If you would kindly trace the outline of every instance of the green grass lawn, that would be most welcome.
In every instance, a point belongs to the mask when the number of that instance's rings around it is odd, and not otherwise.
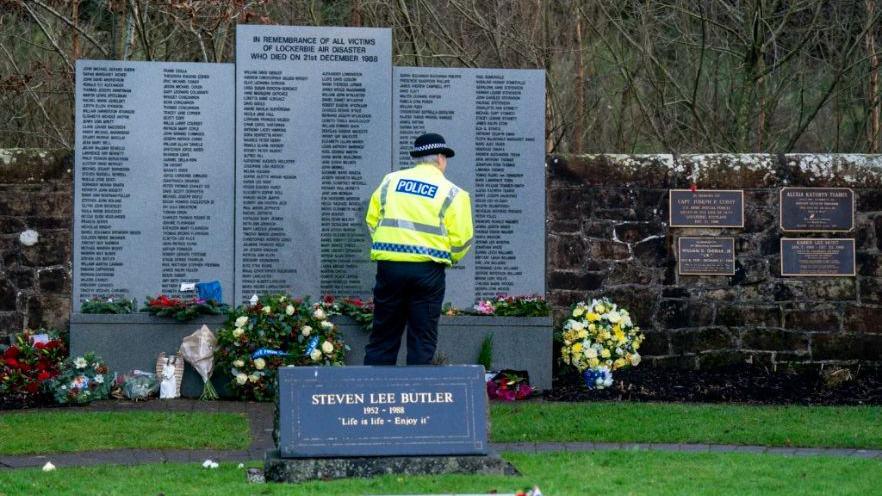
[[[250,439],[248,420],[243,414],[221,413],[186,413],[142,411],[136,412],[90,412],[60,410],[51,412],[9,413],[0,414],[0,454],[30,454],[95,450],[119,448],[197,449],[206,448],[229,449],[243,449],[249,447]]]
[[[494,404],[492,411],[492,439],[497,442],[550,441],[637,442],[650,443],[699,443],[805,447],[882,448],[882,407],[827,407],[731,405],[597,402],[593,403],[542,403]]]
[[[698,443],[812,447],[882,448],[882,407],[821,407],[627,403],[602,402],[592,403],[553,403],[532,402],[516,404],[492,404],[492,440],[496,442],[568,441],[670,443]],[[243,415],[227,413],[180,413],[141,411],[123,412],[90,412],[63,409],[45,412],[0,414],[0,454],[28,454],[125,448],[197,449],[201,448],[242,449],[249,445],[248,421]]]
[[[391,475],[378,478],[307,483],[294,486],[285,484],[248,485],[243,472],[231,463],[223,463],[217,470],[204,469],[196,464],[157,464],[132,467],[113,466],[61,469],[46,474],[37,469],[0,471],[0,495],[159,494],[190,495],[243,494],[353,495],[380,494],[415,494],[511,492],[536,484],[549,496],[596,494],[674,495],[689,494],[739,495],[874,494],[882,484],[882,462],[874,460],[821,457],[790,457],[749,454],[699,454],[620,451],[596,453],[563,453],[535,455],[511,454],[504,455],[523,473],[523,477],[453,476],[415,477]]]

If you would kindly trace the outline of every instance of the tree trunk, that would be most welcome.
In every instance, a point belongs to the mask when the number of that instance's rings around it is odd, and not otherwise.
[[[353,27],[361,27],[363,23],[362,19],[361,4],[360,0],[353,0],[351,9],[350,20],[350,25]]]
[[[555,141],[552,131],[554,127],[553,102],[552,101],[548,83],[551,79],[551,57],[549,45],[549,32],[550,28],[548,11],[549,3],[542,0],[536,0],[536,4],[537,10],[542,17],[543,27],[543,46],[542,48],[543,64],[546,74],[545,104],[546,110],[546,153],[551,153],[554,149]]]
[[[583,128],[585,108],[584,88],[585,74],[582,52],[583,47],[582,38],[581,17],[579,7],[579,0],[573,0],[573,14],[575,22],[575,38],[576,72],[574,84],[575,97],[576,101],[576,114],[573,129],[573,142],[570,152],[578,154],[583,152]]]
[[[71,19],[74,25],[74,28],[72,32],[72,58],[75,62],[79,58],[80,54],[79,40],[78,21],[78,8],[79,0],[72,0],[72,14]]]
[[[878,153],[880,150],[880,112],[882,104],[880,97],[879,75],[880,63],[879,57],[876,51],[875,34],[874,29],[868,29],[866,36],[866,49],[870,66],[869,80],[867,89],[869,109],[869,120],[867,129],[868,153]],[[865,0],[868,22],[872,22],[875,16],[875,4],[876,0]]]

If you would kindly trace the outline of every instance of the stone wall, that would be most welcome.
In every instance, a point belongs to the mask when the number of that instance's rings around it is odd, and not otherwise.
[[[882,362],[882,156],[841,155],[599,155],[549,158],[548,221],[548,293],[560,316],[564,307],[580,299],[606,295],[630,309],[648,335],[642,353],[654,365],[701,369],[746,362],[777,368]],[[856,196],[856,231],[836,237],[856,237],[858,278],[781,278],[779,257],[778,192],[782,186],[830,186],[854,188]],[[741,229],[668,229],[668,188],[689,188],[693,181],[701,189],[745,189],[745,227]],[[736,276],[695,277],[677,275],[674,244],[680,235],[726,235],[736,238]]]
[[[72,159],[69,153],[61,151],[25,150],[0,150],[0,341],[20,329],[45,327],[66,328],[69,320],[71,281],[70,272],[72,197]],[[36,242],[26,239],[36,232]]]
[[[548,165],[548,294],[560,317],[567,305],[580,299],[607,295],[631,309],[649,335],[643,350],[648,363],[660,366],[704,368],[746,361],[776,367],[782,364],[882,363],[882,156],[838,155],[599,155],[550,158]],[[23,327],[67,327],[70,308],[70,253],[72,200],[72,162],[69,152],[33,150],[0,150],[0,340]],[[777,210],[777,192],[781,186],[841,186],[854,188],[857,200],[856,227],[858,278],[783,278],[779,276]],[[733,230],[667,229],[667,189],[688,188],[693,181],[701,188],[745,189],[746,228]],[[736,238],[737,272],[734,277],[678,276],[672,248],[677,236],[696,234],[725,234]],[[29,247],[21,241],[22,233],[29,229],[37,232],[39,240]]]

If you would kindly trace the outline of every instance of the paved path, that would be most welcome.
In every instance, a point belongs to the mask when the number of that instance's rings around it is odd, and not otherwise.
[[[190,450],[122,449],[41,455],[0,455],[0,470],[43,466],[48,460],[58,467],[106,464],[134,465],[149,463],[182,462],[201,462],[207,459],[222,462],[244,462],[262,460],[266,450],[272,448],[273,405],[269,403],[255,403],[220,401],[206,402],[194,400],[154,401],[144,403],[120,402],[111,401],[99,402],[79,409],[83,411],[131,411],[140,410],[193,412],[226,412],[247,414],[249,420],[252,442],[247,450],[214,450],[208,449]],[[492,443],[491,448],[498,452],[541,453],[546,452],[580,452],[622,450],[657,451],[689,453],[756,453],[795,456],[834,456],[882,459],[882,450],[872,450],[829,448],[793,448],[731,445],[695,444],[570,442],[566,443]],[[25,414],[44,410],[23,410]]]

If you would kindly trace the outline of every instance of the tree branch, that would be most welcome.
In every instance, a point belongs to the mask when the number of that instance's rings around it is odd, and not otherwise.
[[[110,53],[87,32],[74,23],[67,17],[57,11],[40,0],[32,0],[34,4],[39,6],[47,11],[70,27],[74,29],[81,34],[96,48],[106,57],[110,57]]]

